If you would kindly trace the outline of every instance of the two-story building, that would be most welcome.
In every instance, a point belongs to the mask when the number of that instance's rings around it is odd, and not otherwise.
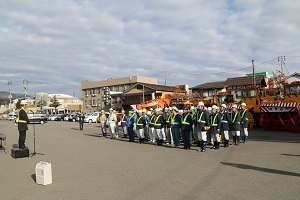
[[[111,107],[117,109],[122,109],[122,104],[125,99],[124,95],[124,91],[130,88],[137,83],[152,84],[157,85],[157,79],[143,76],[129,76],[131,77],[126,77],[106,80],[93,82],[87,80],[81,81],[81,85],[83,104],[83,108],[84,112],[89,112],[98,111],[102,109],[108,110]]]

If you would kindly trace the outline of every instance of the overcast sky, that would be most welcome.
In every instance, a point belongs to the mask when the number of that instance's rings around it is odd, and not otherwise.
[[[229,77],[241,76],[252,71],[251,62],[254,58],[256,71],[275,71],[281,68],[281,63],[277,61],[277,56],[286,56],[284,72],[289,73],[299,72],[300,56],[300,1],[294,0],[227,0],[125,0],[0,0],[0,91],[8,91],[8,81],[12,81],[12,93],[24,93],[23,80],[29,80],[28,93],[33,95],[37,92],[62,93],[81,96],[80,85],[82,80],[96,81],[134,75],[157,77],[159,84],[164,84],[166,75],[167,85],[187,84],[191,87],[205,82],[223,80]]]

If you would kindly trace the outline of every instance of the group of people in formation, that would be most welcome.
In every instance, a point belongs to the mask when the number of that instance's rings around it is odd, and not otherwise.
[[[249,110],[248,112],[245,102],[241,104],[241,110],[238,110],[237,104],[233,104],[230,109],[223,103],[220,108],[215,105],[211,107],[205,107],[203,102],[199,102],[196,107],[192,106],[186,107],[182,110],[178,110],[177,106],[145,110],[129,110],[128,116],[123,109],[122,111],[122,115],[117,115],[115,111],[111,107],[109,116],[106,116],[103,109],[99,119],[101,126],[103,136],[106,137],[107,133],[106,125],[108,125],[111,140],[118,137],[120,130],[117,122],[121,122],[122,133],[124,138],[129,138],[129,142],[133,142],[137,136],[140,144],[147,142],[152,142],[158,146],[167,145],[171,145],[175,148],[179,147],[182,140],[184,149],[191,149],[191,143],[197,143],[200,152],[206,152],[206,144],[212,144],[214,149],[219,149],[221,141],[223,142],[223,147],[229,147],[230,134],[232,137],[232,145],[239,145],[239,143],[246,143],[248,136],[248,122]]]

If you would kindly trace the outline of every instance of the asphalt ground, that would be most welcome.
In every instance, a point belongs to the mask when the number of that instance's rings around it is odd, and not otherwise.
[[[278,132],[267,132],[260,129],[251,130],[248,143],[217,150],[209,149],[204,153],[198,152],[194,145],[191,150],[173,148],[167,145],[162,146],[156,146],[152,144],[146,144],[130,143],[123,139],[119,138],[115,140],[100,137],[100,128],[98,124],[84,125],[84,130],[80,132],[78,123],[68,122],[49,122],[43,125],[35,125],[36,139],[36,155],[32,157],[15,159],[10,156],[10,147],[18,142],[17,126],[11,122],[1,120],[0,125],[0,132],[7,135],[7,154],[0,152],[0,199],[11,200],[20,199],[24,200],[95,199],[133,200],[137,199],[182,199],[186,200],[195,199],[300,199],[300,133]],[[52,166],[52,172],[53,184],[44,186],[35,183],[35,165],[41,161],[50,162]],[[33,125],[29,125],[29,129],[27,133],[26,145],[33,151]]]

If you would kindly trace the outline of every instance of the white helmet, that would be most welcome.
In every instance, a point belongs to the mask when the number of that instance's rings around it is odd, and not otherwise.
[[[245,106],[246,108],[246,103],[242,103],[241,106]]]
[[[28,104],[26,100],[21,100],[20,104],[23,105],[27,105]]]
[[[237,108],[237,106],[238,105],[234,104],[233,103],[232,108]]]
[[[218,108],[215,104],[214,106],[213,104],[212,109],[218,109]]]
[[[201,100],[198,104],[198,106],[204,106],[204,104]]]
[[[210,111],[212,110],[212,107],[208,107],[207,110]]]
[[[194,110],[194,106],[191,106],[190,110]]]
[[[222,104],[221,107],[227,108],[226,104]]]

